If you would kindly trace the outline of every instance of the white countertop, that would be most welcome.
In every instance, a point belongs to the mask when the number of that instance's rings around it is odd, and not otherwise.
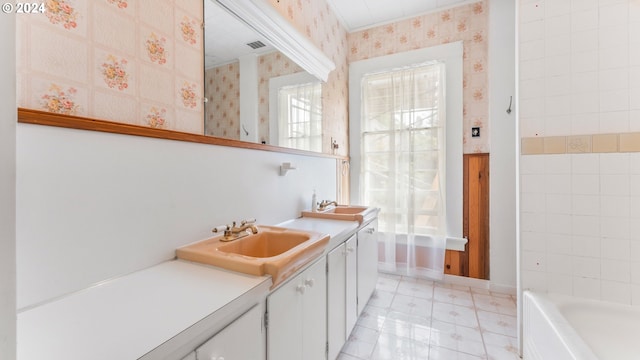
[[[63,360],[88,359],[96,360],[163,359],[169,357],[175,358],[195,348],[266,296],[272,283],[270,276],[259,277],[228,271],[215,267],[178,260],[173,260],[109,281],[18,313],[18,360],[59,359]],[[298,218],[278,224],[278,226],[329,234],[331,238],[326,248],[326,253],[352,235],[359,226],[358,221],[346,221],[311,218]]]
[[[175,260],[164,263],[84,290],[18,314],[18,356],[19,360],[65,359],[120,360],[137,359],[160,346],[165,351],[154,351],[149,358],[163,358],[162,353],[169,353],[184,345],[167,342],[179,334],[181,339],[197,338],[202,327],[193,326],[202,321],[210,322],[215,320],[211,315],[217,313],[219,319],[227,317],[220,309],[247,294],[252,294],[256,299],[243,299],[249,302],[262,300],[256,293],[266,294],[271,284],[271,277],[256,277],[183,261]]]

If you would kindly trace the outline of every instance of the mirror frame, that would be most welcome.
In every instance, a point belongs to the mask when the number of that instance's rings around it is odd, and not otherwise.
[[[18,123],[32,124],[111,133],[190,142],[205,144],[276,152],[292,154],[348,160],[348,156],[336,155],[318,152],[314,152],[270,145],[183,132],[172,130],[159,129],[136,125],[120,123],[114,121],[60,114],[37,110],[17,107],[17,113]],[[216,1],[261,34],[279,50],[310,73],[325,81],[331,71],[335,68],[335,64],[310,41],[304,37],[271,6],[266,2],[258,0],[203,0],[207,1]]]

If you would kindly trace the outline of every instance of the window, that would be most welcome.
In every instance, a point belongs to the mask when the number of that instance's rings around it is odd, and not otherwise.
[[[304,150],[322,152],[322,87],[320,81],[304,73],[270,79],[270,143],[275,145]]]
[[[438,218],[434,216],[434,210],[441,206],[446,210],[446,236],[462,237],[462,57],[463,50],[461,41],[351,63],[349,71],[349,98],[351,174],[351,203],[369,205],[378,201],[383,201],[393,189],[388,186],[392,172],[398,175],[395,182],[415,187],[416,195],[398,198],[384,219],[390,232],[419,234],[431,231]],[[383,74],[410,70],[415,71],[414,77],[423,78],[425,84],[406,91],[424,94],[423,100],[417,100],[410,106],[389,107],[382,99],[386,95],[382,88],[388,88],[393,81]],[[438,173],[435,166],[440,155],[444,155],[443,172]],[[406,219],[406,228],[388,225],[402,218]],[[439,82],[444,86],[441,96],[430,86]],[[443,189],[445,196],[441,199],[434,195],[436,189]],[[365,102],[370,102],[370,114],[365,114]],[[444,132],[443,140],[436,135],[440,132]],[[369,117],[372,121],[365,123],[364,117]],[[434,81],[440,75],[442,80]],[[439,146],[444,142],[444,149]]]
[[[365,204],[381,208],[379,227],[381,231],[390,233],[428,235],[446,233],[445,218],[444,115],[444,83],[445,65],[440,61],[413,67],[365,75],[361,82],[363,96],[361,126],[362,160],[362,195]]]

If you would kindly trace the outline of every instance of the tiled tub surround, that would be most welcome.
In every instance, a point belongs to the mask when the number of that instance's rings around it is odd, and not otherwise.
[[[640,153],[589,153],[578,154],[522,155],[521,160],[521,270],[522,288],[542,292],[549,292],[634,305],[640,305],[640,194]]]
[[[525,137],[620,133],[640,131],[640,4],[637,0],[587,1],[520,0],[519,37],[519,110],[521,135]]]
[[[516,315],[516,305],[515,296],[493,292],[482,289],[385,274],[380,274],[376,290],[359,319],[347,343],[343,348],[338,360],[377,359],[406,359],[437,360],[470,359],[517,360]]]
[[[521,139],[521,153],[524,155],[547,154],[584,153],[640,152],[640,132],[635,132],[631,133],[605,134],[563,136],[541,137],[527,137]]]

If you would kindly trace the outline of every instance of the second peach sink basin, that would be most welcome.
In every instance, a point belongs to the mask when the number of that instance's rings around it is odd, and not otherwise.
[[[259,233],[246,236],[230,242],[220,242],[222,236],[218,236],[183,247],[176,249],[177,258],[216,266],[230,270],[259,276],[268,274],[272,276],[273,288],[322,253],[329,240],[329,235],[308,231],[303,231],[271,226],[257,226]]]
[[[313,212],[309,211],[302,211],[302,217],[311,217],[338,220],[359,221],[357,222],[362,223],[365,217],[377,210],[377,208],[371,207],[351,205],[339,205],[322,211]]]

